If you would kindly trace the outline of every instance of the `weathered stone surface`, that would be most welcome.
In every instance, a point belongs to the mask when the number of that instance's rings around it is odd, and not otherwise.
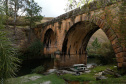
[[[126,61],[126,57],[123,57],[124,61],[125,63]]]
[[[119,43],[116,43],[111,46],[113,46],[113,50],[114,49],[121,47]]]
[[[116,56],[118,58],[122,57],[126,57],[126,52],[119,52],[121,53],[117,53]]]
[[[109,27],[108,27],[107,25],[103,27],[102,29],[105,33],[111,28]]]
[[[122,63],[124,59],[122,58],[124,57],[118,57],[116,58],[117,62]]]
[[[124,62],[123,61],[122,66],[126,68],[126,62]]]
[[[108,39],[111,41],[112,41],[118,37],[114,34]]]
[[[115,39],[111,41],[112,45],[117,44],[115,43],[119,43],[119,42],[118,38],[115,38]]]
[[[124,67],[123,66],[123,64],[122,63],[118,63],[118,68]]]
[[[123,50],[122,47],[120,47],[115,49],[114,48],[115,53],[119,53],[124,51]]]
[[[112,28],[109,28],[109,29],[106,33],[109,39],[112,35],[114,35],[114,30],[113,32]]]

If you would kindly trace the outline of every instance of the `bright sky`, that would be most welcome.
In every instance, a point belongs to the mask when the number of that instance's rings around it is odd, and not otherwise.
[[[63,10],[67,7],[66,6],[68,0],[35,0],[35,3],[36,1],[39,5],[40,6],[42,7],[42,15],[46,17],[56,17],[60,15],[65,13],[65,10]]]

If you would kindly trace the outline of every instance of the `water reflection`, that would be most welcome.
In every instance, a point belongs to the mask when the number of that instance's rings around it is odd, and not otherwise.
[[[20,69],[17,74],[17,76],[22,76],[28,74],[30,74],[32,70],[33,69],[37,67],[42,65],[42,67],[43,65],[46,70],[48,69],[52,69],[54,65],[54,59],[48,58],[46,59],[38,59],[24,60],[22,63]]]

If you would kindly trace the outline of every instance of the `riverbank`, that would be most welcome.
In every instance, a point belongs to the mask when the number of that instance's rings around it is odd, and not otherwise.
[[[57,75],[52,73],[52,74],[47,75],[35,74],[30,74],[23,76],[15,78],[11,78],[7,80],[5,84],[65,84],[65,81],[57,76]]]
[[[77,75],[73,74],[64,73],[60,75],[57,74],[57,71],[55,71],[51,73],[46,75],[38,74],[29,74],[24,76],[13,78],[8,79],[6,82],[6,84],[125,84],[126,82],[126,75],[123,75],[119,77],[117,77],[113,74],[106,74],[102,75],[106,78],[101,80],[97,80],[97,77],[101,75],[102,74],[98,74],[104,71],[109,68],[110,69],[114,71],[115,72],[117,72],[117,67],[116,67],[113,65],[107,65],[103,66],[97,66],[94,68],[89,69],[92,70],[88,73],[82,73],[81,75]]]

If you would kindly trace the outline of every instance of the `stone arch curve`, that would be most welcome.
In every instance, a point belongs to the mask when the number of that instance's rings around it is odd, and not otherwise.
[[[86,50],[87,44],[90,38],[98,29],[102,29],[110,41],[112,45],[113,49],[115,53],[118,64],[118,67],[122,67],[123,59],[123,54],[119,54],[122,52],[123,52],[122,46],[121,45],[116,34],[112,28],[110,27],[106,21],[97,17],[92,17],[94,18],[89,17],[87,18],[83,17],[81,21],[81,18],[80,21],[76,22],[75,21],[74,19],[73,23],[74,24],[72,24],[67,32],[62,45],[62,54],[66,55],[66,54],[70,55],[71,54],[82,54],[86,53]],[[81,24],[83,27],[83,24],[87,25],[89,24],[93,24],[91,25],[95,28],[93,28],[88,31],[87,32],[85,35],[86,36],[80,36],[82,35],[74,36],[80,33],[81,31],[83,34],[86,30],[82,32],[80,29],[80,32],[75,31],[73,30],[76,30],[77,27],[75,26],[79,25],[78,27],[78,29]],[[78,42],[76,42],[79,38],[81,39],[80,42],[80,44],[76,45],[74,44]],[[76,40],[72,40],[75,38],[73,37],[76,37]],[[68,38],[71,36],[73,38]],[[70,42],[71,39],[72,41]],[[84,18],[86,19],[83,19]]]
[[[52,28],[50,28],[45,32],[45,34],[44,34],[44,40],[43,39],[44,47],[45,49],[44,49],[44,52],[47,52],[49,50],[50,52],[47,53],[51,53],[55,51],[51,51],[51,50],[55,50],[56,49],[57,41],[56,39],[57,39],[56,36],[55,32],[53,31]],[[50,50],[50,49],[52,49]]]

